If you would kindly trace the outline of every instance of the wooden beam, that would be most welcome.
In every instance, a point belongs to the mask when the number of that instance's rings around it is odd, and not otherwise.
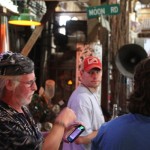
[[[25,56],[27,56],[31,50],[33,46],[37,40],[41,33],[46,23],[49,19],[52,12],[53,13],[55,10],[56,5],[57,7],[58,1],[53,1],[51,2],[45,2],[47,7],[47,10],[41,21],[42,25],[36,27],[36,28],[33,32],[26,44],[22,50],[22,51],[21,53]]]
[[[41,33],[44,27],[44,25],[40,25],[39,27],[38,25],[30,37],[28,41],[22,50],[21,54],[22,52],[22,55],[27,56],[31,50],[33,46],[37,40]]]

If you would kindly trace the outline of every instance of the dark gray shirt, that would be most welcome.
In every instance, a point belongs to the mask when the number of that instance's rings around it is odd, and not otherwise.
[[[34,121],[27,107],[22,107],[22,109],[24,113],[19,113],[11,107],[9,106],[5,103],[1,101],[0,102],[0,150],[40,150],[43,140],[43,137],[37,126]]]

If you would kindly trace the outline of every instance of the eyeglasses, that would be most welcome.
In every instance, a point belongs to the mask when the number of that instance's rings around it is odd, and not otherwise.
[[[27,85],[27,87],[32,87],[33,85],[36,81],[36,79],[32,80],[26,82],[17,80],[15,81],[20,82]]]

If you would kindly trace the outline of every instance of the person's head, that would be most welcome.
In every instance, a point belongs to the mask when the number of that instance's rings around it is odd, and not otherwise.
[[[85,58],[82,63],[80,67],[80,77],[81,83],[88,87],[92,88],[96,88],[100,85],[102,77],[102,64],[99,58],[94,56],[89,56]]]
[[[0,99],[6,102],[6,103],[10,103],[10,101],[13,103],[15,103],[20,106],[22,105],[26,105],[30,103],[35,90],[37,90],[37,87],[35,82],[34,65],[33,61],[27,57],[19,53],[7,52],[5,53],[0,54]]]
[[[150,58],[147,58],[139,62],[135,68],[134,77],[134,90],[129,99],[129,103],[128,108],[131,113],[137,113],[142,114],[148,116],[150,116]]]

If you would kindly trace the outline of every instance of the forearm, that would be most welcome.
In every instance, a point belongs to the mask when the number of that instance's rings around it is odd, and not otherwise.
[[[90,143],[92,139],[96,136],[98,131],[93,131],[92,133],[86,136],[82,136],[78,137],[76,141],[74,142],[77,144],[86,144]]]
[[[64,126],[58,124],[54,124],[53,127],[50,132],[45,139],[43,145],[42,150],[58,150],[61,142],[62,140],[63,135],[65,128],[66,127],[62,127]]]
[[[66,107],[66,108],[63,109],[60,113],[55,120],[55,123],[54,123],[52,128],[51,128],[50,132],[46,137],[43,144],[42,149],[43,150],[58,150],[61,143],[62,139],[63,138],[65,129],[69,126],[69,124],[73,123],[76,119],[75,113],[70,109]]]

